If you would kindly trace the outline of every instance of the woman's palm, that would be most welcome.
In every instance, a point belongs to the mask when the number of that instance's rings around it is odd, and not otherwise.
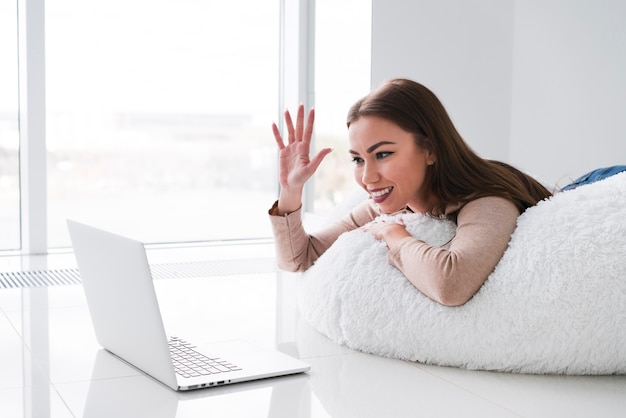
[[[328,148],[323,149],[311,159],[309,158],[310,148],[310,144],[312,136],[314,119],[314,110],[310,109],[306,126],[304,124],[304,108],[301,104],[298,109],[296,125],[294,129],[292,120],[288,111],[285,112],[285,121],[287,126],[288,142],[286,146],[275,123],[273,129],[274,136],[280,151],[279,158],[279,180],[281,187],[295,188],[302,188],[306,182],[315,172],[323,159],[332,150]]]

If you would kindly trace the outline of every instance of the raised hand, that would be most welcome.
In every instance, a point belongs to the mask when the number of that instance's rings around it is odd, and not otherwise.
[[[315,113],[313,108],[309,111],[306,124],[304,122],[304,106],[300,105],[297,112],[295,129],[289,111],[285,111],[285,121],[287,128],[287,145],[284,141],[275,122],[272,126],[274,136],[279,149],[279,179],[281,190],[278,206],[279,214],[295,211],[300,207],[302,199],[302,191],[305,183],[315,172],[326,155],[332,151],[329,147],[319,151],[313,158],[309,158]]]

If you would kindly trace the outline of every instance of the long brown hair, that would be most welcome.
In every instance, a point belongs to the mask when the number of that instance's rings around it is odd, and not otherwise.
[[[536,180],[508,164],[498,161],[483,159],[474,152],[458,133],[440,100],[426,87],[414,81],[406,79],[392,79],[353,105],[349,111],[347,119],[348,126],[362,116],[377,116],[393,122],[404,130],[413,134],[418,146],[433,151],[436,161],[430,168],[427,179],[431,185],[431,191],[440,203],[433,209],[434,214],[443,214],[448,206],[461,206],[475,199],[488,196],[498,196],[512,201],[521,213],[541,200],[551,196],[550,192]],[[448,214],[456,218],[456,213]]]

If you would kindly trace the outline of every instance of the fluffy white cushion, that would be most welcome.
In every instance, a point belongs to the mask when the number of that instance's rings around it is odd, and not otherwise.
[[[354,349],[379,355],[438,365],[528,373],[595,374],[626,374],[626,189],[626,173],[621,173],[602,181],[557,194],[522,213],[505,255],[478,293],[465,306],[445,307],[424,296],[396,269],[387,263],[385,244],[359,229],[343,234],[313,266],[300,276],[298,286],[299,307],[303,316],[311,325],[334,341]],[[449,221],[412,214],[403,216],[409,232],[433,245],[445,244],[453,234],[454,226]]]

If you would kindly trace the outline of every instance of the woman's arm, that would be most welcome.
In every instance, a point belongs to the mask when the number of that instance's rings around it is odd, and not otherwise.
[[[413,237],[404,237],[391,246],[388,255],[389,262],[396,267],[425,295],[442,304],[450,306],[462,305],[472,298],[489,276],[503,255],[516,225],[519,212],[513,203],[505,199],[497,197],[484,197],[466,204],[458,213],[456,234],[448,249],[431,246]]]
[[[279,268],[288,271],[304,271],[314,263],[335,241],[342,233],[355,229],[374,219],[379,214],[368,199],[355,207],[349,214],[312,234],[307,233],[302,225],[301,208],[291,213],[281,215],[277,209],[278,203],[275,203],[269,212],[271,224],[275,239],[276,257]]]

